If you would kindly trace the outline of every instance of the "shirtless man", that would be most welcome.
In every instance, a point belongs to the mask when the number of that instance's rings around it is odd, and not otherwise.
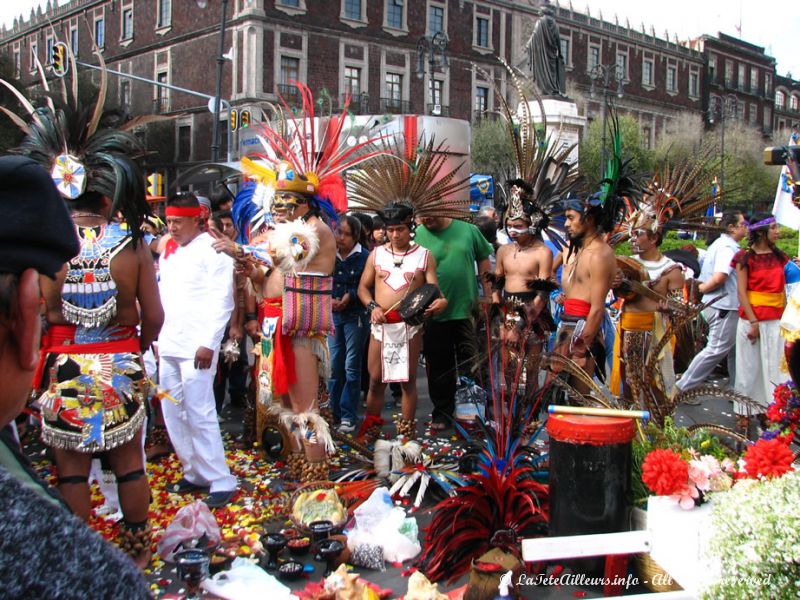
[[[555,351],[571,359],[592,377],[597,365],[603,366],[605,351],[600,331],[605,313],[605,302],[617,269],[613,250],[605,241],[603,231],[598,228],[600,207],[571,203],[565,211],[566,227],[570,248],[565,260],[562,282],[565,296],[564,308],[556,339]],[[584,391],[576,386],[579,391]]]
[[[511,243],[500,247],[497,253],[495,274],[496,284],[492,296],[493,303],[505,305],[505,318],[500,330],[500,340],[513,357],[524,357],[525,363],[524,373],[516,387],[523,397],[530,399],[538,387],[539,360],[543,343],[549,334],[548,328],[549,320],[538,321],[543,311],[548,315],[548,292],[531,289],[530,284],[536,280],[549,280],[553,262],[552,252],[545,244],[539,232],[532,228],[530,217],[521,214],[507,220],[507,230]],[[509,374],[512,380],[517,374],[516,360],[509,362]],[[524,344],[521,343],[521,336],[525,337]]]
[[[289,462],[290,476],[296,479],[317,480],[327,478],[327,453],[333,450],[326,423],[318,416],[320,381],[328,378],[330,365],[326,337],[331,331],[332,274],[335,264],[336,245],[333,233],[320,217],[319,208],[313,195],[313,185],[299,176],[290,181],[279,177],[271,207],[275,228],[266,233],[260,242],[252,246],[241,246],[224,237],[219,237],[214,244],[216,249],[227,253],[237,259],[263,295],[258,314],[262,337],[274,340],[266,346],[274,356],[270,363],[269,381],[259,380],[259,393],[268,395],[260,402],[271,403],[273,395],[281,399],[283,421],[296,435],[289,436],[290,450]],[[299,328],[306,311],[310,311],[311,330],[303,330]],[[294,233],[299,233],[300,243],[292,245],[290,239]],[[294,316],[293,322],[283,321],[286,315]],[[288,298],[292,307],[282,306]]]
[[[643,384],[650,379],[644,371],[650,347],[665,334],[667,323],[662,311],[668,308],[657,300],[641,295],[632,295],[624,300],[620,322],[620,333],[622,337],[615,352],[610,389],[615,395],[620,393],[620,382],[624,382],[623,391],[626,403],[634,407],[638,407]],[[680,265],[662,254],[659,249],[662,237],[655,221],[644,222],[640,216],[636,227],[631,230],[631,245],[635,259],[647,274],[647,286],[664,297],[682,295],[684,276]],[[663,387],[650,389],[651,393],[671,395],[675,382],[671,344],[666,344],[659,358],[660,371]],[[619,271],[611,284],[616,290],[622,282],[622,276]]]
[[[58,469],[60,491],[75,514],[88,522],[91,512],[90,489],[87,481],[94,452],[106,452],[117,479],[120,504],[124,516],[122,530],[145,548],[131,552],[139,566],[145,566],[150,559],[148,515],[150,493],[143,462],[142,441],[147,381],[140,355],[148,349],[159,332],[164,316],[159,297],[152,257],[149,247],[112,219],[112,200],[96,192],[87,192],[68,203],[81,245],[81,253],[62,268],[54,280],[42,276],[40,282],[49,330],[43,349],[48,355],[44,368],[45,384],[39,403],[42,408],[42,440],[53,448]],[[87,281],[106,282],[108,299],[98,307],[97,286],[87,285]],[[106,360],[109,366],[108,372],[101,366]]]
[[[371,333],[368,350],[369,390],[367,396],[367,414],[358,435],[376,438],[384,423],[381,414],[386,383],[399,381],[402,391],[401,416],[396,423],[398,435],[411,438],[416,437],[416,408],[417,400],[416,375],[422,340],[420,325],[408,326],[401,320],[397,308],[405,296],[425,283],[438,285],[435,260],[429,251],[412,241],[413,208],[408,205],[397,204],[387,206],[382,215],[388,242],[373,249],[367,262],[358,287],[358,296],[362,303],[370,309]],[[442,312],[447,308],[447,299],[440,297],[432,302],[424,314],[426,318]],[[386,343],[389,336],[400,348],[393,351]],[[400,357],[397,361],[391,360],[390,353]]]

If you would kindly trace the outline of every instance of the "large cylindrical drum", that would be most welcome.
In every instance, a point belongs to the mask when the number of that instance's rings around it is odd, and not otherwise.
[[[584,535],[627,531],[627,509],[631,463],[631,441],[635,433],[634,419],[564,414],[550,414],[547,429],[550,440],[550,513],[549,532],[551,536]],[[604,558],[572,561],[573,568],[578,572],[595,575],[603,573]]]

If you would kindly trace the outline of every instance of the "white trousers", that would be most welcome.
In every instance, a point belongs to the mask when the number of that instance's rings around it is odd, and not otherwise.
[[[720,311],[712,307],[708,307],[702,311],[709,326],[709,330],[706,345],[693,359],[676,385],[680,391],[690,390],[704,383],[718,363],[727,356],[729,357],[728,364],[731,381],[735,381],[735,363],[731,352],[736,342],[736,330],[739,319],[737,310],[728,310],[725,317],[720,317]]]
[[[231,474],[226,462],[213,391],[213,380],[216,372],[217,352],[209,369],[199,370],[194,368],[194,358],[186,359],[160,356],[159,377],[161,388],[177,400],[179,405],[167,399],[160,403],[170,439],[184,470],[184,478],[195,485],[210,486],[210,493],[235,490],[238,482]]]
[[[746,337],[751,325],[747,319],[739,319],[736,337],[736,368],[735,391],[749,397],[761,406],[760,412],[764,412],[773,399],[773,391],[775,386],[788,380],[788,373],[782,373],[780,367],[783,350],[783,342],[780,333],[778,320],[763,321],[759,322],[759,336],[754,344]],[[734,403],[734,413],[741,415],[748,413],[747,407],[738,403]]]

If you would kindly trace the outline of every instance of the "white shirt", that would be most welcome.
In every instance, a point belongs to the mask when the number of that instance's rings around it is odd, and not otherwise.
[[[165,318],[159,337],[159,355],[180,358],[193,358],[197,350],[201,346],[215,351],[219,349],[225,329],[234,306],[233,283],[233,260],[224,254],[218,253],[212,247],[213,238],[207,233],[202,233],[185,246],[179,246],[174,252],[160,260],[160,278],[159,287]]]
[[[724,296],[711,307],[722,310],[735,310],[739,309],[738,290],[735,270],[731,265],[732,258],[740,249],[739,245],[728,233],[724,233],[709,246],[703,261],[700,275],[697,279],[701,282],[708,282],[715,272],[724,273],[728,275],[722,287],[704,295],[704,300],[707,301],[724,293]]]

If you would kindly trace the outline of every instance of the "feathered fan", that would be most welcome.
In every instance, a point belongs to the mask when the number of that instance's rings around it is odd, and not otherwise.
[[[665,226],[691,229],[695,226],[708,227],[702,223],[693,224],[692,219],[703,216],[707,207],[714,202],[719,201],[722,196],[712,191],[713,175],[719,162],[716,152],[711,146],[706,146],[672,166],[666,161],[657,167],[654,174],[646,185],[639,208],[631,214],[612,238],[613,244],[632,236],[632,232],[638,229],[647,229],[654,232]]]
[[[141,142],[128,130],[133,126],[141,124],[141,120],[131,122],[119,128],[110,127],[112,113],[104,110],[107,86],[107,74],[102,54],[95,49],[101,68],[99,89],[93,105],[84,105],[78,95],[78,79],[74,57],[70,51],[69,56],[72,66],[72,79],[70,87],[62,78],[60,95],[51,93],[41,68],[42,82],[46,95],[46,106],[37,108],[8,82],[0,79],[0,83],[11,91],[26,111],[30,122],[24,120],[4,107],[0,108],[26,135],[23,141],[13,152],[28,156],[43,166],[49,172],[60,172],[59,190],[68,201],[78,199],[84,192],[95,192],[112,199],[112,214],[121,213],[135,241],[142,236],[141,225],[145,217],[151,214],[145,195],[144,177],[136,159],[144,156],[145,150]]]
[[[563,245],[562,233],[552,221],[563,211],[562,199],[570,193],[574,193],[583,185],[583,179],[578,175],[577,163],[569,158],[576,144],[563,146],[558,137],[541,133],[547,131],[547,123],[544,108],[538,95],[533,91],[534,97],[540,108],[541,122],[538,126],[530,109],[531,103],[525,89],[535,89],[523,81],[521,74],[501,58],[501,62],[509,74],[509,79],[521,101],[517,112],[512,110],[491,74],[475,65],[476,70],[491,83],[500,102],[500,110],[514,153],[518,178],[525,182],[531,189],[530,198],[523,210],[533,221],[538,219],[538,227],[547,234],[550,239],[559,246]]]
[[[493,423],[480,420],[480,445],[474,453],[475,471],[465,476],[466,485],[456,488],[453,495],[434,506],[435,515],[426,531],[425,547],[417,566],[434,582],[446,577],[455,579],[469,569],[473,560],[487,551],[501,538],[519,539],[542,529],[548,519],[548,486],[534,479],[535,468],[523,435],[530,425],[533,412],[533,405],[520,410],[513,388],[509,393],[494,391],[492,395]],[[519,553],[516,544],[510,543],[504,549]],[[490,386],[495,391],[493,372],[490,368]],[[461,433],[468,439],[473,438],[461,428]],[[491,333],[487,331],[488,343],[491,348]]]
[[[407,204],[413,207],[415,216],[446,217],[465,219],[469,217],[469,198],[465,191],[469,184],[469,177],[457,178],[461,164],[447,172],[445,165],[447,159],[445,143],[436,143],[433,137],[422,148],[406,148],[408,160],[400,159],[403,155],[398,138],[387,139],[388,153],[375,158],[348,176],[348,190],[351,203],[367,211],[380,212],[392,203]]]

